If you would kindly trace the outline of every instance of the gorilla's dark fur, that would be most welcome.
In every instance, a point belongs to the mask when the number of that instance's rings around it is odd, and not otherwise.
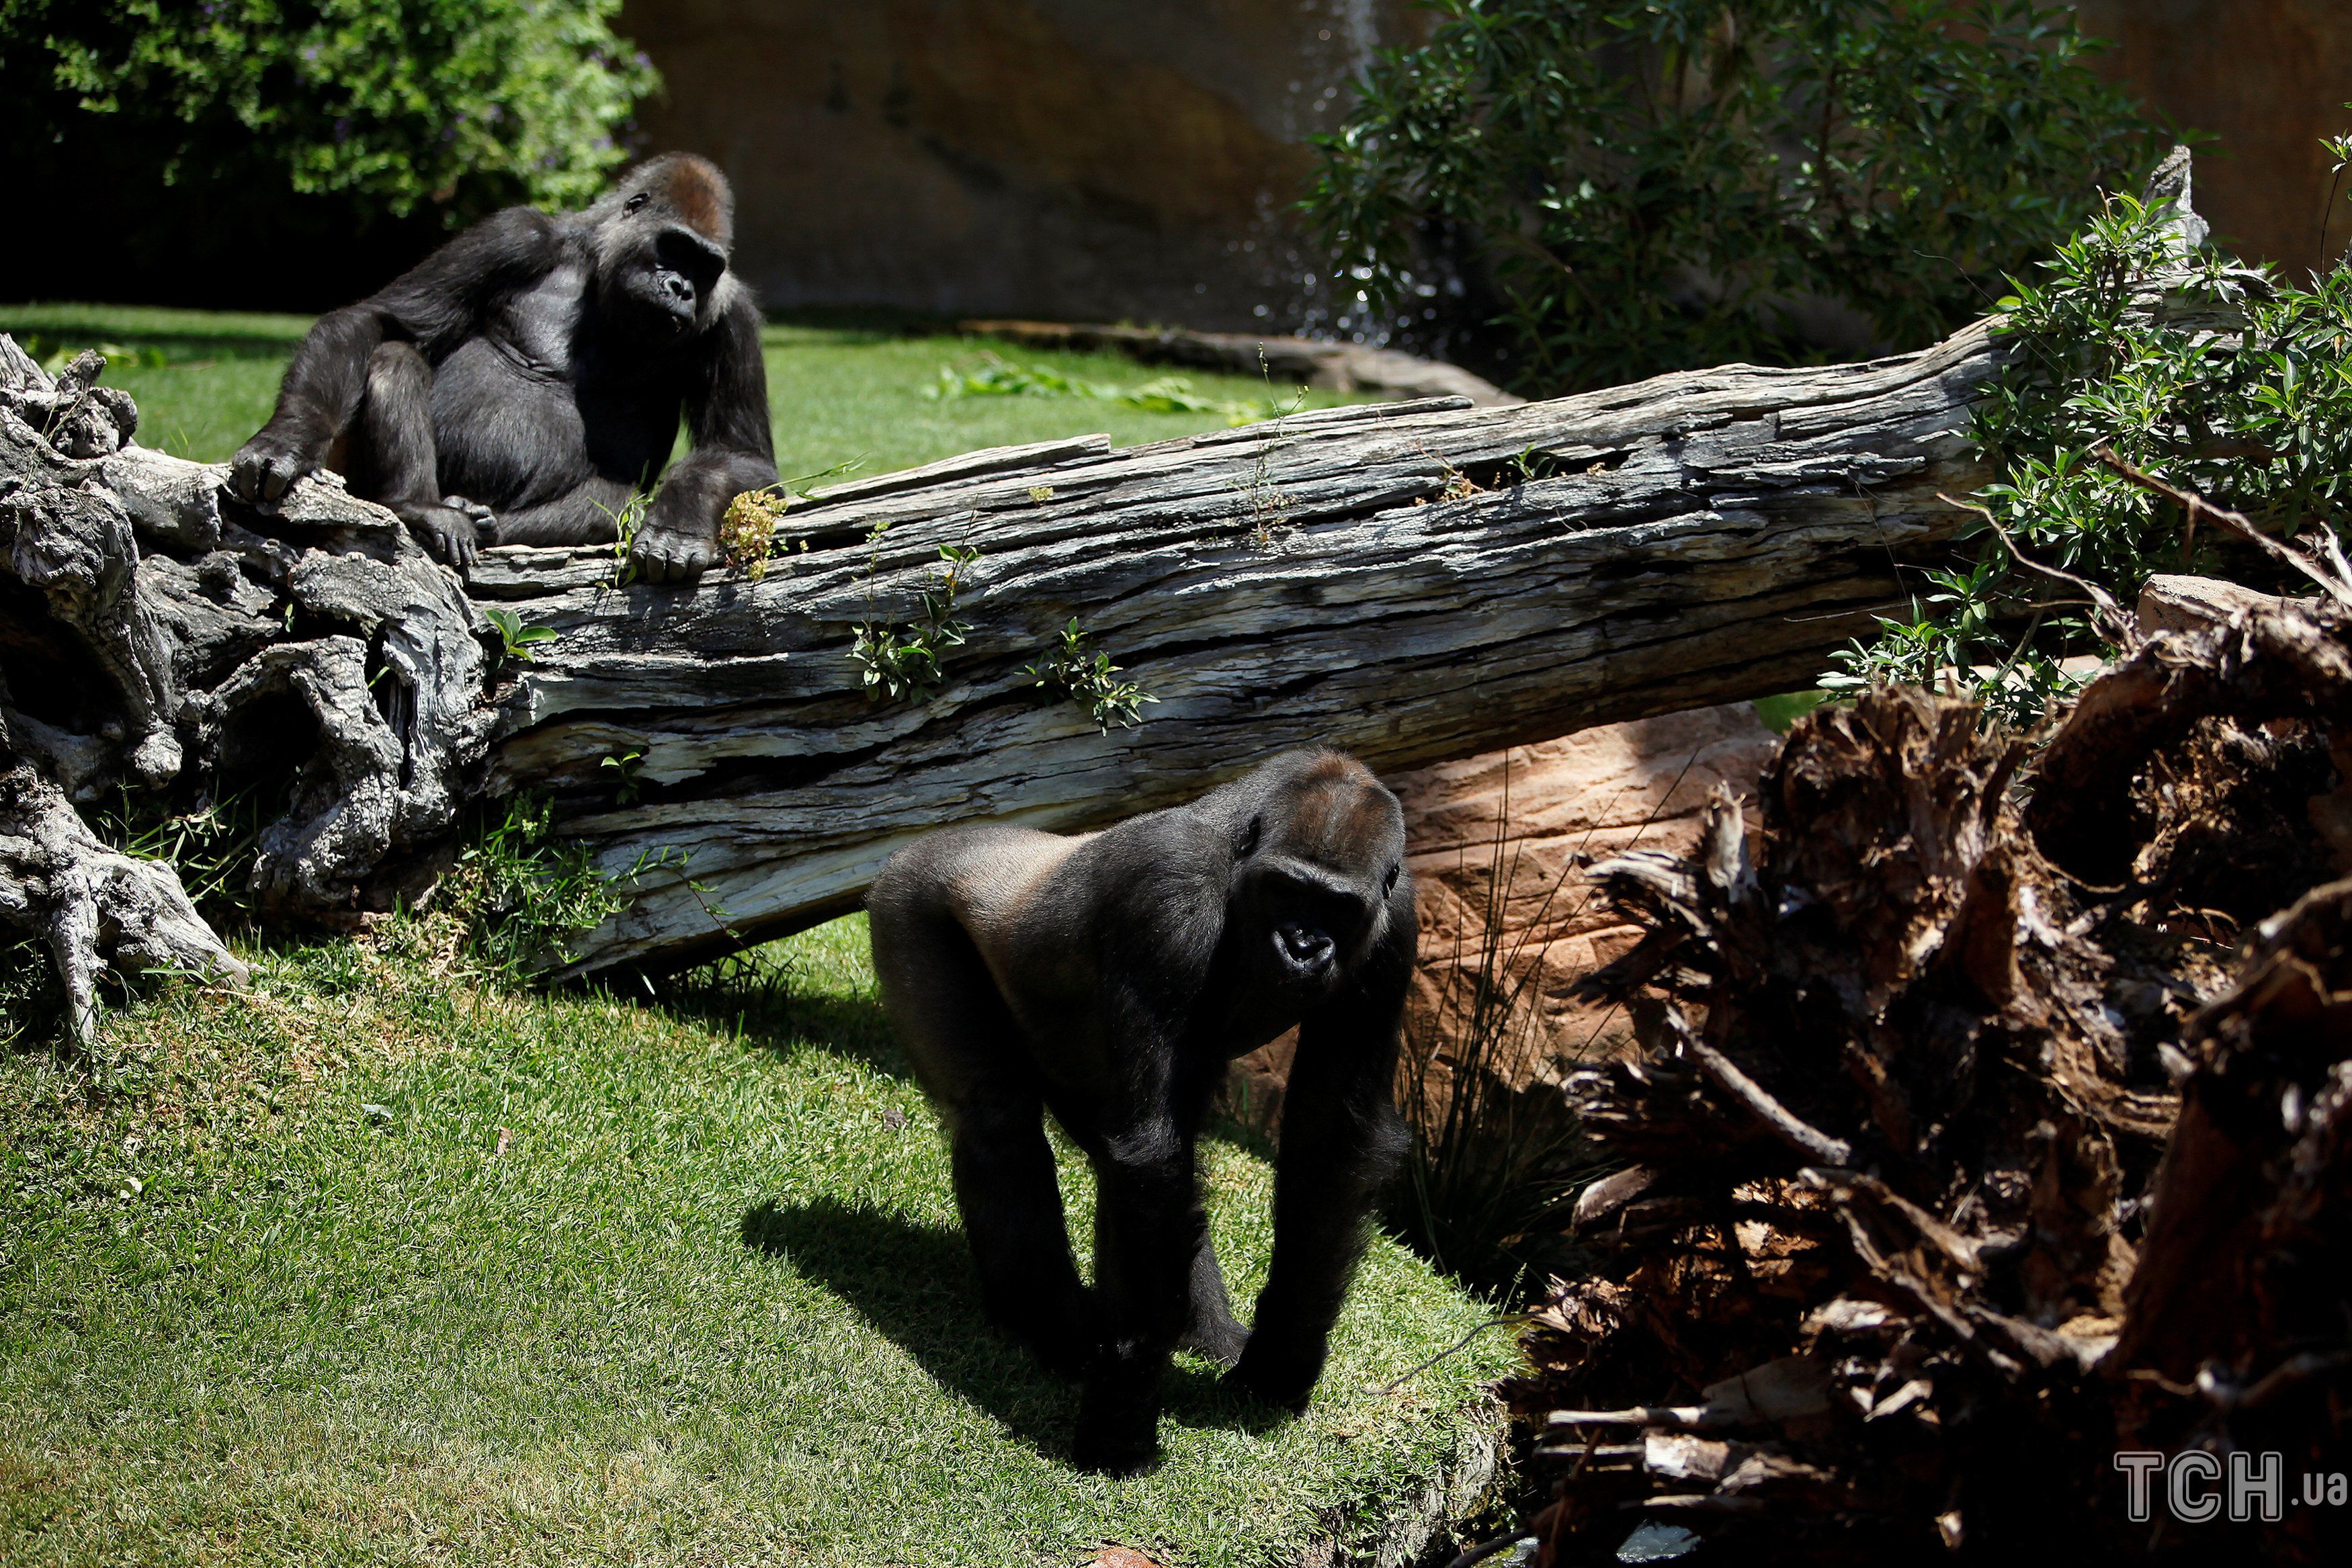
[[[943,830],[892,857],[868,897],[875,958],[885,1003],[951,1137],[954,1186],[991,1317],[1049,1366],[1083,1381],[1075,1456],[1082,1467],[1122,1473],[1154,1457],[1161,1372],[1179,1343],[1232,1365],[1228,1380],[1275,1404],[1302,1408],[1324,1365],[1328,1338],[1361,1248],[1365,1212],[1403,1144],[1390,1087],[1417,932],[1398,802],[1359,762],[1329,750],[1289,752],[1193,803],[1076,838],[1002,826]],[[1229,1061],[1297,1024],[1300,1037],[1281,1123],[1271,1270],[1247,1332],[1235,1322],[1206,1229],[1193,1150],[1208,1103]],[[1041,1113],[1047,1108],[1092,1162],[1099,1182],[1093,1298],[1076,1271]]]
[[[274,501],[294,479],[324,465],[344,473],[354,494],[386,504],[441,559],[464,569],[483,543],[607,543],[634,489],[651,484],[669,456],[682,410],[694,447],[661,486],[632,546],[639,574],[656,580],[693,577],[716,561],[719,517],[734,495],[776,482],[756,306],[728,268],[733,198],[720,172],[698,157],[673,153],[646,162],[585,211],[559,217],[517,206],[480,221],[373,297],[320,319],[294,356],[270,421],[233,459],[230,486],[248,501]]]

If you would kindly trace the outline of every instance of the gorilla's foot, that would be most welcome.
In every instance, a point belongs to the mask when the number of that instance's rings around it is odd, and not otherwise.
[[[477,560],[480,546],[479,531],[474,516],[452,507],[439,504],[418,504],[393,507],[422,546],[437,560],[457,570],[462,577]]]
[[[1128,1388],[1115,1388],[1089,1383],[1081,1400],[1073,1448],[1073,1461],[1079,1469],[1113,1476],[1132,1476],[1153,1466],[1159,1458],[1157,1401]]]
[[[1052,1376],[1069,1382],[1082,1382],[1099,1368],[1100,1338],[1093,1330],[1074,1324],[1056,1329],[1032,1322],[1013,1323],[1000,1320],[994,1325]]]
[[[488,549],[500,542],[498,537],[498,517],[491,507],[480,502],[460,496],[452,495],[442,497],[441,507],[463,514],[474,523],[479,546]]]
[[[1297,1414],[1305,1410],[1322,1369],[1323,1355],[1319,1347],[1308,1353],[1279,1347],[1265,1335],[1253,1335],[1238,1361],[1223,1378],[1224,1384],[1266,1404]]]

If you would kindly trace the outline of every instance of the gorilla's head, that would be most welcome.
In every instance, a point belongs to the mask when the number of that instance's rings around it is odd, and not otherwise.
[[[629,331],[656,340],[691,338],[709,327],[717,315],[717,299],[732,241],[732,195],[725,177],[715,165],[691,153],[660,155],[631,170],[615,189],[591,206],[584,215],[593,234],[596,289],[604,312]]]
[[[1403,817],[1395,797],[1360,762],[1337,752],[1311,750],[1285,754],[1241,782],[1234,820],[1234,869],[1227,899],[1227,940],[1243,944],[1239,956],[1255,973],[1282,991],[1310,996],[1326,994],[1361,965],[1385,936],[1400,893],[1409,909],[1412,892],[1403,867]]]

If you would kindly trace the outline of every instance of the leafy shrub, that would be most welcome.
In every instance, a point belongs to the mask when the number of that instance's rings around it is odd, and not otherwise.
[[[1551,393],[1717,363],[1802,361],[1823,327],[1902,347],[1921,344],[1979,311],[2005,273],[2020,270],[2069,232],[2097,190],[2141,174],[2162,146],[2134,104],[2091,73],[2071,9],[2039,0],[1432,0],[1441,19],[1424,47],[1380,55],[1342,131],[1319,141],[1321,166],[1306,204],[1342,272],[1370,310],[1437,310],[1431,256],[1456,251],[1497,297],[1523,391]]]
[[[0,48],[32,57],[85,113],[132,120],[148,136],[167,183],[187,165],[234,149],[260,151],[298,193],[351,193],[400,214],[431,203],[452,227],[516,201],[574,206],[591,199],[626,154],[618,134],[658,79],[649,62],[610,30],[620,0],[213,0],[201,5],[151,0],[0,0]]]
[[[1906,619],[1883,621],[1878,640],[1849,649],[1824,685],[1847,691],[1873,682],[1961,685],[1980,698],[1994,720],[2032,725],[2072,683],[2061,661],[2101,649],[2084,587],[2050,575],[2050,568],[2095,585],[2127,609],[2152,573],[2179,570],[2272,583],[2263,564],[2233,539],[2189,528],[2181,507],[2111,469],[2096,454],[2105,450],[2160,482],[2243,515],[2264,533],[2290,539],[2326,523],[2352,480],[2352,272],[2338,267],[2301,288],[2207,252],[2180,256],[2169,210],[2121,196],[2042,267],[2044,279],[2001,300],[1996,327],[2019,343],[2000,382],[1977,408],[1972,435],[2001,474],[1982,494],[1973,560],[1927,574],[1928,590]],[[2159,272],[2173,301],[2152,309]]]

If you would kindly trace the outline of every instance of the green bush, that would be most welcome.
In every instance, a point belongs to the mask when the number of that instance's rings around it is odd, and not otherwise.
[[[1441,18],[1425,47],[1379,56],[1343,130],[1319,142],[1321,164],[1306,205],[1363,308],[1394,316],[1438,309],[1433,262],[1454,254],[1497,300],[1522,391],[1553,393],[1727,361],[1802,362],[1828,338],[1916,347],[1983,309],[2000,284],[2071,232],[2101,187],[2135,183],[2163,147],[2151,123],[2084,63],[2092,47],[2064,7],[2030,0],[1432,0]]]
[[[58,94],[18,98],[13,114],[99,116],[145,142],[165,182],[257,158],[300,194],[344,193],[400,215],[428,204],[452,227],[514,202],[574,206],[592,197],[627,154],[620,138],[638,100],[658,85],[652,65],[610,29],[620,0],[0,0],[0,47],[18,85],[44,78]]]
[[[2042,280],[2001,300],[1996,328],[2018,344],[2000,382],[1977,408],[1972,435],[2001,476],[1981,493],[1972,559],[1926,574],[1927,589],[1905,619],[1882,621],[1879,639],[1848,651],[1824,685],[1850,690],[1876,682],[1960,686],[1986,703],[1989,718],[2029,726],[2074,684],[2061,662],[2101,650],[2085,582],[2128,610],[2149,575],[2190,571],[2276,586],[2277,570],[2219,528],[2192,529],[2179,505],[2122,476],[2096,456],[2104,449],[2162,483],[2241,514],[2263,533],[2290,539],[2325,527],[2352,482],[2352,272],[2338,267],[2301,288],[2207,251],[2180,257],[2168,208],[2121,197],[2042,266]],[[2154,309],[2152,278],[2165,277],[2174,303]]]

